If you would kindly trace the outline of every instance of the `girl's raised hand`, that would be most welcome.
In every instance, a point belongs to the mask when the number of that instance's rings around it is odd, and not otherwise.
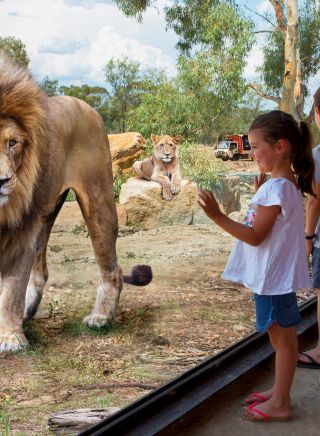
[[[222,214],[219,205],[211,191],[204,189],[199,189],[198,194],[198,198],[197,202],[203,210],[207,216],[213,220]]]
[[[254,183],[254,189],[256,193],[260,187],[264,182],[265,184],[266,178],[266,173],[262,172],[258,175],[260,176],[255,176]]]

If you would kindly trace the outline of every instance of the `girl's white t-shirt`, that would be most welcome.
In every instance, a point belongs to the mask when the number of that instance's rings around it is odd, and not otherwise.
[[[249,204],[249,208],[242,224],[252,227],[258,205],[267,206],[279,205],[281,210],[269,235],[259,246],[255,247],[238,240],[234,243],[232,251],[222,276],[225,279],[240,283],[254,292],[263,295],[277,295],[295,292],[300,288],[310,288],[311,284],[308,269],[305,244],[303,199],[300,191],[290,180],[283,178],[271,178],[260,187]]]

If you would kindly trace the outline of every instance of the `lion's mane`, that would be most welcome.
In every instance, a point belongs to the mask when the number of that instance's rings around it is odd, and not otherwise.
[[[42,163],[41,161],[48,139],[48,126],[46,120],[46,95],[32,78],[29,72],[25,69],[13,63],[3,56],[0,56],[0,119],[13,119],[23,131],[25,143],[23,153],[23,160],[21,165],[17,169],[17,184],[11,197],[9,203],[0,208],[0,226],[15,229],[22,221],[24,215],[28,214],[32,204],[34,192],[37,182]]]

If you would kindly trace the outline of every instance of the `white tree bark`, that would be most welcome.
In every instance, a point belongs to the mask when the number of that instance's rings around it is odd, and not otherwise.
[[[286,26],[285,45],[285,68],[282,89],[282,94],[279,108],[284,111],[289,113],[298,119],[298,116],[296,108],[296,101],[294,93],[297,80],[297,60],[298,38],[298,33],[300,18],[298,8],[297,0],[287,0],[287,5],[286,5],[288,21]]]

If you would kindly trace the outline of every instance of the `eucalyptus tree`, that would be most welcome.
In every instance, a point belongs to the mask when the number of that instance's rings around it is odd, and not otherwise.
[[[304,117],[304,101],[308,93],[308,80],[318,72],[320,63],[320,5],[319,0],[305,0],[299,10],[297,0],[270,0],[274,13],[273,17],[267,14],[263,16],[268,25],[268,36],[263,51],[264,61],[259,70],[262,83],[253,83],[249,85],[264,98],[275,101],[281,109],[301,119]]]

